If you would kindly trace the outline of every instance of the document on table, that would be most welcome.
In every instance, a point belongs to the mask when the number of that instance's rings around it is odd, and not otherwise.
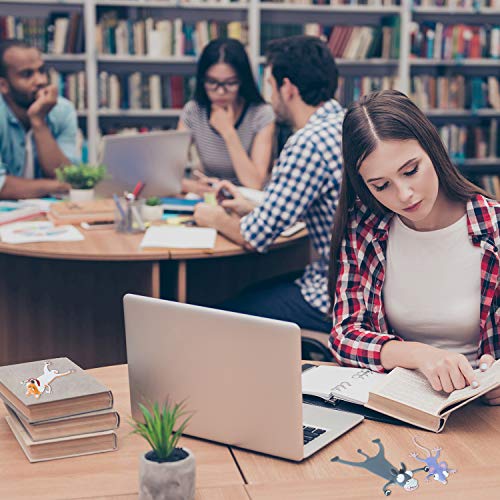
[[[141,248],[176,248],[199,249],[213,249],[215,246],[216,234],[216,230],[211,228],[184,227],[170,226],[151,226],[146,232],[140,245]]]
[[[0,239],[4,242],[14,244],[40,242],[71,241],[80,241],[85,238],[75,227],[68,225],[60,226],[56,226],[51,222],[43,222],[19,222],[6,225],[0,228]]]

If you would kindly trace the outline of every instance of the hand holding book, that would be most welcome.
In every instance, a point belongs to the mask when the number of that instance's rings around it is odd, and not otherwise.
[[[420,371],[425,376],[432,388],[436,391],[443,391],[449,393],[458,389],[462,389],[467,386],[477,387],[478,381],[470,363],[464,355],[418,342],[409,342],[389,341],[383,347],[381,353],[382,364],[386,370],[391,370],[397,366]]]

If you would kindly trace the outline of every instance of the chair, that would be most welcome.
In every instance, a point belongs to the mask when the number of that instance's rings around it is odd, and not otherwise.
[[[334,360],[328,345],[328,335],[327,333],[311,330],[302,329],[302,340],[301,344],[302,348],[302,360],[308,360],[330,362]]]

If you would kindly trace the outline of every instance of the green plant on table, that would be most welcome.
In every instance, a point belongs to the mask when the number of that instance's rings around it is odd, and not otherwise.
[[[107,168],[105,165],[94,165],[83,163],[79,164],[73,164],[56,168],[56,178],[61,182],[70,184],[73,189],[91,189],[106,176]]]
[[[174,429],[179,420],[188,414],[185,410],[184,402],[172,405],[168,401],[160,408],[157,402],[149,409],[142,404],[138,404],[145,422],[134,419],[132,423],[133,433],[142,436],[150,445],[157,459],[161,461],[167,460],[177,447],[178,442],[188,423],[192,416],[192,414],[183,419],[175,432]]]
[[[161,200],[159,197],[153,196],[155,197],[150,197],[146,199],[145,204],[148,206],[158,206],[162,204]]]

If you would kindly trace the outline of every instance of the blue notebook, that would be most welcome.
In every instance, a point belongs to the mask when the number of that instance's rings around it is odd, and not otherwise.
[[[195,205],[203,201],[201,198],[193,200],[192,199],[174,198],[164,197],[166,198],[161,198],[162,205],[164,210],[169,212],[186,213],[193,213]]]

